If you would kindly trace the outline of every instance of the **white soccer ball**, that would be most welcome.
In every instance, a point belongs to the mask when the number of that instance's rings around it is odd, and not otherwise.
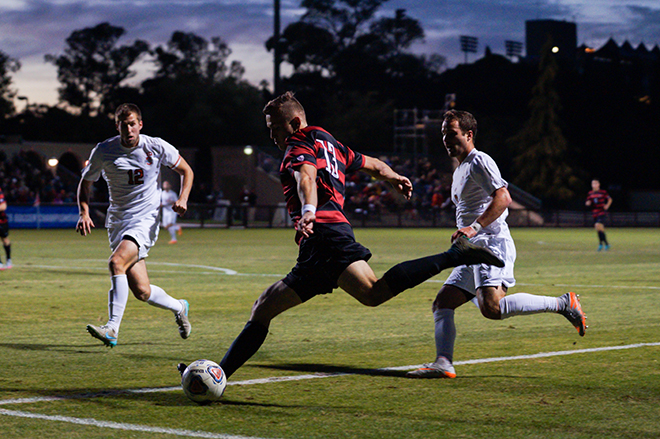
[[[188,366],[182,374],[181,383],[184,392],[188,398],[197,403],[202,404],[207,404],[220,399],[223,394],[227,384],[227,379],[225,374],[221,367],[216,363],[212,361],[203,359],[195,361]]]

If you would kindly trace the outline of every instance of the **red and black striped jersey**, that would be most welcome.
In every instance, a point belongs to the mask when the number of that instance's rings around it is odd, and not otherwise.
[[[6,211],[0,211],[0,224],[3,224],[8,222],[8,217],[7,219]],[[1,188],[0,189],[0,204],[7,202]]]
[[[587,201],[591,201],[591,205],[592,213],[593,217],[597,217],[603,215],[605,212],[604,206],[606,205],[610,197],[606,190],[602,190],[595,191],[593,190],[588,193]]]
[[[337,141],[330,133],[319,127],[308,126],[289,137],[284,157],[280,169],[280,178],[283,189],[289,215],[295,223],[300,219],[302,206],[297,190],[297,184],[293,172],[303,164],[315,166],[317,170],[317,186],[318,204],[316,214],[316,223],[349,223],[344,213],[345,175],[362,169],[364,162],[364,157],[359,153],[354,151]]]

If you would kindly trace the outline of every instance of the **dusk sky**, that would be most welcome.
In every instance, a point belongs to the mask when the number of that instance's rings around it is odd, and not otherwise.
[[[55,67],[44,62],[44,54],[62,54],[66,40],[72,31],[106,22],[127,30],[120,44],[142,38],[153,46],[164,44],[175,30],[191,32],[208,39],[219,35],[233,51],[231,59],[240,61],[246,69],[245,79],[256,85],[264,79],[272,83],[272,54],[266,51],[263,44],[272,33],[273,0],[0,0],[0,50],[21,62],[23,68],[13,75],[13,87],[32,104],[56,104],[58,84]],[[393,17],[395,9],[406,8],[407,15],[420,21],[426,33],[425,41],[412,48],[415,53],[439,54],[446,57],[450,68],[463,61],[464,55],[460,52],[459,35],[471,35],[479,38],[479,53],[469,57],[469,61],[481,57],[487,45],[493,52],[504,54],[504,40],[525,41],[525,21],[532,19],[552,19],[576,22],[578,32],[578,43],[598,48],[611,37],[620,44],[627,40],[636,48],[642,41],[649,50],[660,43],[660,0],[388,0],[379,11],[381,15]],[[299,19],[303,12],[299,0],[281,0],[282,30],[288,24]],[[149,76],[154,66],[143,62],[138,75],[129,82],[135,84]],[[16,101],[19,111],[25,102]],[[283,74],[290,71],[284,64]]]

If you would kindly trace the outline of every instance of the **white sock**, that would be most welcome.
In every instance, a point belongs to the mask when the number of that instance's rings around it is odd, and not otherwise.
[[[111,282],[112,286],[108,293],[108,307],[109,319],[107,324],[118,332],[128,299],[129,295],[129,286],[126,274],[111,276]]]
[[[453,358],[454,344],[456,336],[456,330],[454,322],[454,310],[450,309],[439,309],[434,311],[435,329],[435,340],[437,356],[442,356],[447,358],[451,362],[453,362]]]
[[[168,295],[163,289],[159,287],[154,285],[150,285],[151,291],[150,297],[147,301],[150,305],[164,309],[168,309],[175,313],[180,312],[183,308],[182,304],[176,299]]]
[[[518,315],[524,315],[549,312],[556,312],[560,309],[557,297],[540,296],[524,293],[518,293],[502,298],[499,303],[500,309],[502,319]]]
[[[171,239],[172,241],[176,241],[176,234],[177,228],[176,226],[172,226],[168,228],[168,232],[170,233]]]

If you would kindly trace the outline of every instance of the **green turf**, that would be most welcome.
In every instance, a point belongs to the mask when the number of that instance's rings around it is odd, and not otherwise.
[[[107,318],[107,238],[101,228],[85,239],[70,231],[11,231],[14,268],[0,273],[0,424],[3,438],[173,438],[177,436],[156,431],[134,431],[68,423],[61,419],[90,419],[153,428],[197,431],[199,437],[250,436],[265,438],[660,438],[660,347],[654,346],[538,358],[458,365],[455,380],[408,380],[399,372],[373,372],[375,368],[414,365],[432,360],[434,353],[431,303],[447,272],[377,308],[365,308],[341,291],[317,298],[274,319],[264,347],[230,381],[325,372],[346,372],[350,375],[285,382],[229,386],[221,403],[200,407],[187,400],[181,391],[130,393],[125,390],[178,386],[177,362],[206,358],[218,361],[248,319],[250,307],[261,291],[290,270],[297,254],[291,230],[186,230],[177,245],[168,245],[165,233],[147,260],[151,281],[175,297],[188,299],[193,330],[190,340],[180,340],[172,314],[130,298],[116,348],[108,350],[86,333],[85,324],[104,324]],[[513,229],[518,251],[516,274],[518,285],[510,291],[557,296],[571,290],[580,294],[590,328],[583,339],[562,316],[546,314],[495,321],[485,320],[471,303],[457,310],[458,334],[455,361],[660,342],[660,233],[653,229],[608,229],[612,250],[596,253],[596,233],[588,229]],[[375,253],[370,263],[378,275],[400,260],[426,255],[448,247],[450,230],[357,229],[355,236]],[[6,404],[8,399],[64,396],[61,400]],[[27,418],[18,414],[68,417],[43,419]],[[233,269],[239,275],[229,275],[217,268]]]

